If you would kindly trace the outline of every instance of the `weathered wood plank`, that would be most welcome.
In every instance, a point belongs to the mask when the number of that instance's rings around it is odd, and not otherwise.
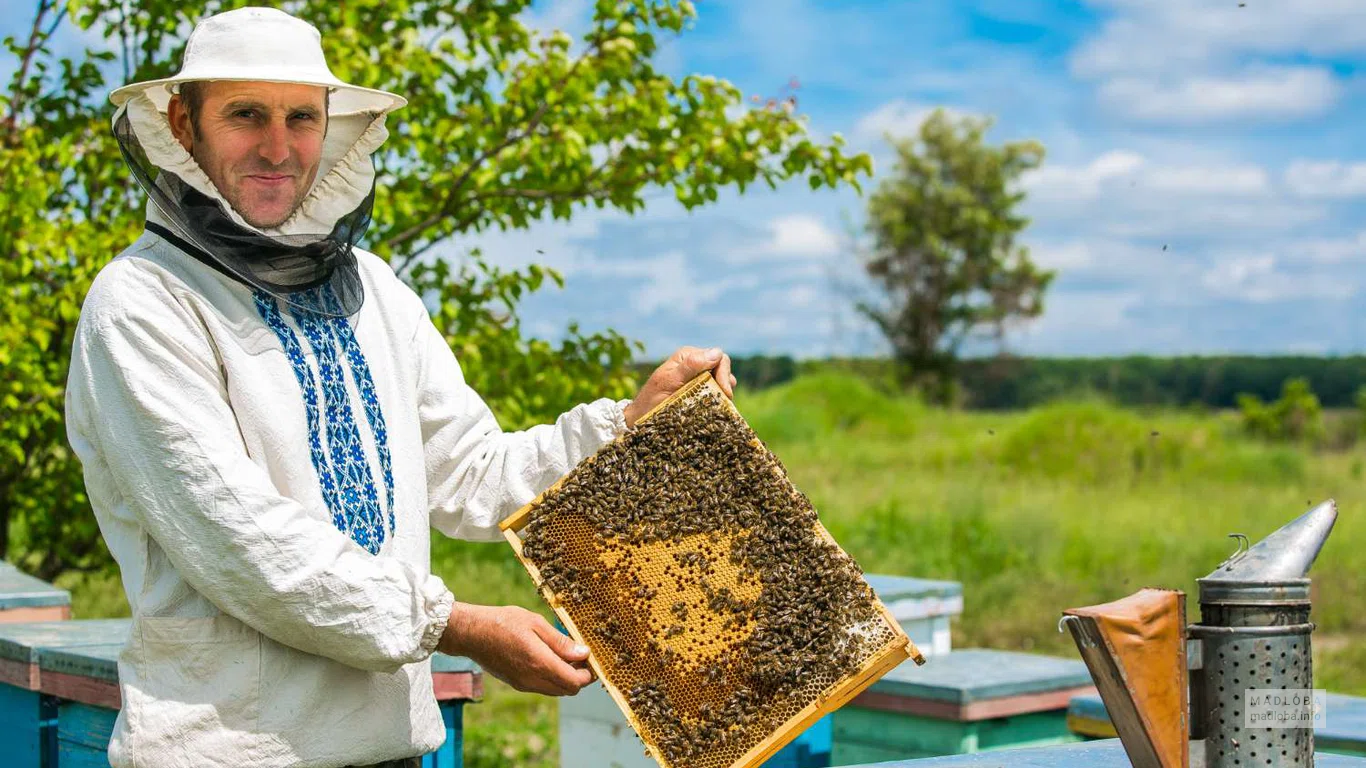
[[[40,691],[67,701],[117,710],[121,708],[121,696],[118,683],[89,677],[49,671],[43,673]]]
[[[37,664],[40,648],[62,648],[125,643],[132,625],[129,619],[102,619],[97,620],[55,621],[20,624],[0,624],[0,658],[20,661]]]
[[[40,695],[35,692],[6,685],[0,685],[0,743],[6,766],[12,765],[16,768],[42,768],[43,715],[40,704]]]
[[[68,701],[59,704],[58,721],[58,741],[106,751],[118,714],[118,710]]]
[[[71,647],[40,647],[39,652],[39,665],[42,675],[54,672],[89,678],[102,681],[118,683],[118,658],[124,647],[123,642],[97,645],[86,645]]]
[[[438,702],[455,701],[467,701],[481,698],[483,694],[482,676],[471,672],[448,673],[434,672],[432,676],[435,695]]]

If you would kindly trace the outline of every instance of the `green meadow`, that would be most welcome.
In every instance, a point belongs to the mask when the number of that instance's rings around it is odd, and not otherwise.
[[[1229,533],[1243,533],[1255,541],[1330,496],[1339,502],[1338,524],[1313,570],[1316,686],[1366,696],[1366,543],[1366,519],[1360,514],[1366,447],[1347,439],[1331,450],[1262,442],[1242,435],[1237,413],[1122,409],[1096,399],[1076,398],[1017,412],[951,411],[927,407],[906,396],[889,396],[863,378],[819,372],[766,391],[737,393],[737,405],[817,507],[826,526],[866,571],[962,581],[966,609],[954,627],[955,647],[987,646],[1077,657],[1069,637],[1056,629],[1063,608],[1114,600],[1147,585],[1187,590],[1192,620],[1198,617],[1194,580],[1210,572],[1237,547]],[[466,709],[466,765],[554,766],[557,752],[555,700],[518,693],[488,679],[485,700]],[[433,566],[462,600],[517,604],[547,612],[506,545],[442,540],[433,543]],[[126,615],[127,609],[116,576],[69,579],[78,618]]]

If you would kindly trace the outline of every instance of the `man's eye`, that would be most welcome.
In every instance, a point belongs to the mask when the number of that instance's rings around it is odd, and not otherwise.
[[[244,110],[239,110],[233,113],[234,117],[245,118],[253,118],[256,114],[254,110],[246,109],[242,109]]]
[[[314,115],[310,113],[297,113],[292,117],[295,119],[311,120],[316,119]]]

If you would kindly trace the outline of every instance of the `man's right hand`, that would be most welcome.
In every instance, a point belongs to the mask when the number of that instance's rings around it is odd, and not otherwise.
[[[467,657],[475,661],[487,672],[518,690],[555,696],[573,695],[595,678],[585,664],[588,650],[557,630],[538,614],[519,607],[509,606],[485,606],[456,602],[436,650],[450,655]]]

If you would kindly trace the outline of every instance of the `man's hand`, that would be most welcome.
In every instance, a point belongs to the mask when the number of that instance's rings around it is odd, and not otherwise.
[[[732,398],[736,379],[731,373],[731,359],[719,348],[703,349],[695,347],[681,347],[655,370],[635,398],[625,409],[626,426],[633,426],[638,419],[702,372],[712,370],[716,381],[723,393]]]
[[[487,672],[518,690],[555,696],[575,694],[595,678],[586,665],[588,650],[557,630],[538,614],[518,607],[483,606],[456,602],[436,650],[450,655],[465,656],[475,661]]]

